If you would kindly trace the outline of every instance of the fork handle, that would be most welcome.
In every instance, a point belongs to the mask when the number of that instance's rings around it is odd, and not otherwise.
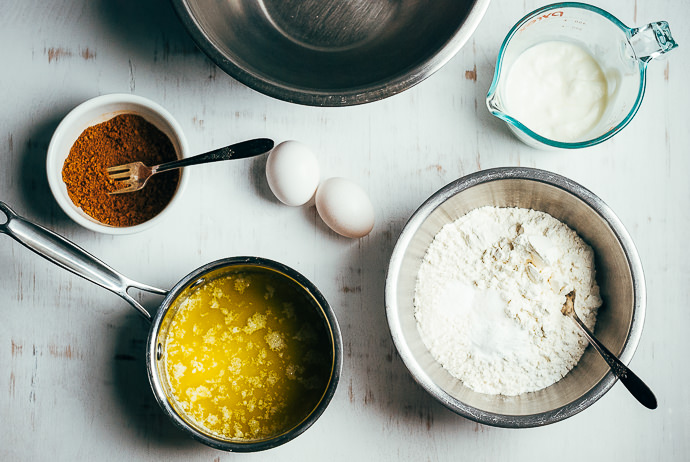
[[[257,156],[265,153],[273,148],[274,144],[273,140],[265,138],[259,138],[238,143],[195,156],[161,164],[151,167],[152,174],[199,164],[235,159],[247,158]]]

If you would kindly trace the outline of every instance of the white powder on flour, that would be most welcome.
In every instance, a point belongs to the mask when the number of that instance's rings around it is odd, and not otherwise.
[[[415,293],[415,316],[422,339],[434,358],[454,376],[475,391],[490,394],[515,395],[542,389],[560,380],[580,359],[588,343],[573,321],[561,313],[566,294],[574,289],[576,293],[575,305],[578,313],[588,327],[593,328],[601,301],[595,278],[593,250],[570,228],[546,213],[518,208],[483,207],[472,211],[441,229],[429,247],[419,270]]]

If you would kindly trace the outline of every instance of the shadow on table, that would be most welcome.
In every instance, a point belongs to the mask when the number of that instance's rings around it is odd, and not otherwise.
[[[122,314],[117,327],[118,330],[112,360],[114,384],[113,389],[115,393],[114,401],[121,409],[127,424],[126,428],[118,431],[128,431],[144,445],[168,449],[198,448],[203,447],[175,426],[171,420],[163,413],[155,399],[149,383],[146,364],[146,343],[150,325],[141,317],[133,313]]]
[[[183,57],[191,57],[203,59],[211,63],[196,46],[177,16],[170,0],[126,0],[114,2],[107,0],[102,0],[96,7],[100,15],[101,22],[100,27],[106,36],[112,36],[111,44],[125,50],[127,55],[156,63],[163,63],[172,58]]]
[[[458,430],[477,429],[477,424],[459,416],[444,407],[415,382],[400,358],[390,336],[385,310],[384,295],[385,276],[391,253],[404,223],[402,218],[380,226],[384,228],[361,240],[359,246],[352,246],[351,260],[342,262],[343,266],[357,269],[349,276],[345,275],[340,288],[346,306],[339,310],[343,334],[345,357],[345,368],[341,387],[346,388],[351,405],[364,407],[365,412],[382,413],[390,426],[404,425],[418,428],[420,432],[432,432],[436,426],[455,425]]]
[[[28,209],[21,210],[17,209],[17,213],[50,228],[58,227],[65,223],[69,223],[69,219],[59,207],[52,195],[47,181],[46,168],[46,156],[51,137],[61,120],[69,110],[69,106],[62,110],[55,112],[44,120],[33,124],[25,145],[13,148],[20,153],[17,157],[21,159],[17,174],[18,182],[17,187],[24,201],[24,206],[28,205]]]
[[[263,155],[255,158],[251,159],[250,170],[251,183],[254,189],[255,195],[270,203],[282,205],[272,192],[266,178],[266,167],[268,159],[268,155]]]

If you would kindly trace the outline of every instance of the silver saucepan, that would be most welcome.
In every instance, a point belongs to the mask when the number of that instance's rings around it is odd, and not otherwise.
[[[19,216],[6,204],[0,201],[0,209],[8,219],[0,227],[0,233],[6,234],[36,253],[54,263],[82,277],[115,293],[124,299],[151,323],[147,343],[146,360],[150,384],[155,397],[164,412],[177,426],[197,440],[209,446],[225,451],[250,452],[272,448],[291,440],[309,428],[320,416],[328,405],[337,387],[342,367],[342,338],[334,312],[318,289],[308,280],[296,271],[278,262],[256,257],[235,257],[218,260],[196,269],[183,278],[169,291],[164,290],[136,282],[120,274],[78,246],[55,233]],[[289,280],[302,290],[322,321],[330,341],[330,355],[331,361],[330,376],[320,399],[312,410],[295,426],[267,439],[257,440],[242,440],[219,437],[196,424],[176,406],[165,376],[164,355],[165,335],[178,306],[175,302],[188,289],[192,290],[202,284],[235,270],[245,268],[271,271]],[[164,300],[153,316],[127,292],[131,288],[165,296]]]

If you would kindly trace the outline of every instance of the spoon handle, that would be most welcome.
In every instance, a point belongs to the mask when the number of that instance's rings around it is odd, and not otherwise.
[[[253,157],[265,153],[273,148],[274,144],[272,140],[265,138],[259,138],[238,143],[195,156],[174,161],[168,162],[151,167],[152,174],[194,165],[225,160]]]
[[[629,391],[641,404],[650,409],[657,409],[657,401],[655,396],[649,387],[614,355],[602,344],[598,341],[577,315],[572,316],[591,344],[600,354],[610,367],[613,372],[621,381]]]

